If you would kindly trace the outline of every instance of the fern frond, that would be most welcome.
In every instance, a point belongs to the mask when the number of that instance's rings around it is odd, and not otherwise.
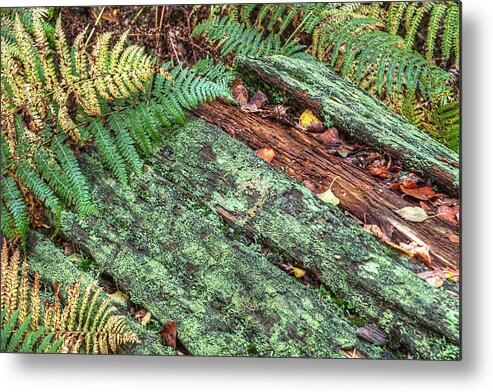
[[[303,46],[290,46],[288,51],[281,46],[280,35],[272,33],[266,36],[262,31],[254,28],[250,28],[243,24],[237,24],[228,15],[221,18],[215,17],[202,22],[195,27],[193,34],[196,36],[203,36],[208,43],[217,43],[215,49],[220,51],[221,56],[226,56],[231,53],[251,57],[256,57],[275,54],[283,54],[293,56],[300,53]]]
[[[115,134],[115,143],[118,151],[125,161],[131,168],[133,172],[140,176],[141,172],[142,162],[134,145],[134,141],[131,137],[127,128],[124,123],[120,113],[116,112],[110,115],[107,120],[109,126]]]
[[[326,44],[332,46],[331,66],[335,66],[337,61],[341,62],[341,73],[346,76],[353,75],[355,70],[356,80],[358,84],[366,77],[372,80],[377,91],[380,95],[385,81],[388,95],[394,90],[399,91],[404,84],[409,89],[416,89],[421,76],[426,79],[439,77],[449,78],[448,73],[437,67],[429,65],[423,57],[416,53],[403,48],[404,44],[403,40],[398,36],[381,31],[372,31],[373,25],[373,19],[353,19],[345,23],[326,38]],[[426,87],[422,82],[421,86]]]
[[[223,87],[225,91],[228,91],[232,83],[235,78],[235,74],[232,70],[227,68],[225,64],[220,62],[216,64],[214,64],[213,58],[208,57],[199,60],[193,67],[192,71],[201,76],[218,84]]]
[[[61,165],[69,181],[71,192],[74,196],[77,211],[83,216],[93,214],[97,214],[97,209],[92,203],[88,185],[73,154],[64,142],[63,136],[56,136],[51,143],[51,148]]]
[[[46,206],[54,211],[57,211],[61,209],[61,203],[52,190],[42,179],[31,165],[31,164],[24,160],[20,159],[15,163],[15,170],[16,174],[23,184],[31,190],[35,196],[39,198]]]
[[[127,174],[124,161],[117,149],[110,135],[110,133],[104,126],[100,119],[92,122],[90,127],[90,131],[95,137],[98,150],[103,158],[111,169],[114,176],[123,184],[127,184],[128,182]]]
[[[161,127],[185,121],[185,109],[192,109],[206,100],[230,93],[222,82],[214,83],[206,79],[222,73],[220,66],[210,69],[205,78],[196,72],[178,68],[172,78],[165,68],[158,69],[156,77],[155,59],[145,53],[144,47],[126,44],[127,33],[122,34],[113,46],[112,35],[103,34],[98,37],[91,52],[85,44],[85,31],[75,37],[73,45],[69,45],[59,16],[53,28],[42,19],[48,12],[29,11],[13,12],[5,30],[2,25],[1,77],[2,97],[1,173],[2,177],[1,230],[10,239],[20,238],[25,243],[27,231],[25,198],[35,195],[48,209],[59,211],[62,203],[69,206],[75,205],[76,211],[83,215],[98,212],[91,201],[88,185],[71,150],[71,145],[94,141],[112,172],[121,181],[126,182],[130,172],[140,173],[142,164],[136,146],[147,156],[155,152],[162,140]],[[119,110],[122,121],[106,121],[102,119]]]
[[[454,101],[438,107],[431,112],[431,123],[436,126],[439,134],[450,148],[457,152],[458,152],[459,148],[460,120],[460,101]]]
[[[10,176],[1,181],[0,186],[3,202],[6,208],[12,217],[15,224],[15,229],[19,234],[23,247],[25,247],[27,238],[27,233],[29,225],[29,218],[27,213],[27,209],[22,196],[18,187],[14,180]]]

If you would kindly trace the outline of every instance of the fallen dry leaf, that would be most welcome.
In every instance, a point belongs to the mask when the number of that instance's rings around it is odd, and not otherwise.
[[[256,151],[257,156],[261,157],[263,160],[269,163],[271,163],[275,156],[275,151],[271,148],[261,148]]]
[[[432,269],[432,262],[431,257],[429,253],[429,249],[425,246],[420,245],[413,241],[408,244],[400,242],[399,246],[403,251],[411,257],[417,257],[421,258],[428,267]]]
[[[339,204],[340,203],[340,199],[335,196],[331,190],[333,185],[337,178],[339,178],[337,175],[332,181],[329,187],[326,191],[322,193],[316,194],[316,196],[326,203],[331,204],[335,206]]]
[[[460,279],[460,275],[459,270],[448,270],[444,271],[446,277],[451,280],[457,283]]]
[[[446,205],[442,205],[438,207],[438,215],[443,219],[449,222],[453,225],[458,225],[459,223],[458,215],[459,211],[459,205],[456,205],[452,207],[450,207]]]
[[[129,296],[125,293],[119,290],[111,294],[108,294],[112,299],[118,302],[125,302],[129,300]]]
[[[144,326],[145,326],[149,324],[151,320],[151,312],[149,311],[148,310],[143,318],[142,316],[141,325]]]
[[[405,207],[394,211],[403,218],[409,221],[414,222],[422,222],[429,218],[428,217],[427,213],[420,207]]]
[[[337,152],[342,158],[346,158],[348,156],[349,152],[349,150],[342,148],[340,148],[336,150]]]
[[[274,106],[272,110],[267,114],[267,117],[270,117],[281,121],[286,119],[288,118],[288,114],[287,113],[289,109],[289,107],[279,104],[275,106]]]
[[[332,145],[341,144],[342,142],[340,138],[339,131],[334,127],[329,127],[322,133],[318,135],[318,139],[324,144],[330,144]]]
[[[242,106],[247,104],[248,102],[248,92],[247,90],[242,83],[241,80],[237,80],[235,81],[234,81],[231,88],[232,92],[233,98],[238,105]]]
[[[266,95],[261,91],[257,91],[248,103],[250,104],[248,105],[254,105],[259,109],[266,103],[268,102],[268,99]]]
[[[456,235],[450,235],[449,238],[450,241],[454,243],[459,243],[460,241],[460,237]]]
[[[388,179],[389,175],[388,171],[389,169],[387,165],[383,166],[376,164],[377,165],[371,164],[368,168],[369,173],[373,176],[378,177],[384,179]],[[377,162],[379,161],[375,161],[373,162]]]
[[[341,350],[346,356],[350,358],[365,359],[367,358],[365,354],[364,354],[360,351],[356,349],[341,349]]]
[[[340,199],[337,198],[333,193],[331,189],[328,189],[328,190],[322,193],[316,194],[317,197],[326,203],[336,206],[340,203]]]
[[[307,272],[300,268],[294,267],[293,268],[292,270],[294,275],[297,279],[299,279],[305,276],[306,273]]]
[[[400,189],[403,193],[412,197],[419,200],[426,201],[433,197],[436,197],[438,194],[434,191],[432,187],[426,187],[428,186],[417,188],[406,188],[401,185]]]
[[[67,242],[64,246],[64,252],[65,256],[69,257],[70,256],[74,253],[74,250],[72,245],[68,243]]]
[[[171,347],[176,350],[176,341],[177,331],[176,324],[173,320],[169,320],[160,330],[160,333],[166,345]]]
[[[426,211],[431,211],[432,209],[429,204],[424,201],[420,201],[419,203],[421,207],[422,208]]]
[[[379,226],[372,224],[365,224],[363,227],[365,231],[366,231],[373,235],[379,239],[385,242],[390,242],[390,238],[383,232]]]
[[[323,132],[325,129],[320,119],[309,109],[306,109],[302,114],[299,119],[299,123],[300,127],[304,130],[307,130],[313,132]]]
[[[417,176],[417,175],[413,173],[409,173],[409,174],[400,178],[399,181],[401,186],[408,189],[417,188],[417,183],[421,181],[421,178]]]

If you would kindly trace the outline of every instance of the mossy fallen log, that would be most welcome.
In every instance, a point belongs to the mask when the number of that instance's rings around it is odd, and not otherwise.
[[[180,341],[192,355],[225,356],[318,357],[345,358],[341,348],[355,348],[371,358],[380,358],[385,351],[358,338],[356,327],[342,318],[342,311],[329,300],[324,300],[320,292],[305,286],[269,262],[256,244],[247,245],[230,237],[234,235],[215,212],[193,201],[191,194],[169,183],[160,173],[161,166],[146,168],[147,173],[131,187],[127,188],[106,177],[105,170],[95,156],[84,156],[82,165],[94,190],[95,197],[101,201],[99,208],[102,216],[80,220],[73,213],[63,213],[61,231],[62,235],[87,253],[100,271],[112,276],[119,287],[129,295],[132,301],[145,307],[163,325],[170,320],[176,321]]]
[[[196,119],[173,131],[167,131],[165,146],[157,157],[150,160],[143,177],[127,188],[108,178],[99,161],[89,154],[82,157],[84,172],[88,176],[101,212],[100,216],[81,220],[71,213],[63,212],[60,231],[64,237],[87,252],[101,270],[111,275],[136,303],[141,304],[163,323],[172,319],[177,321],[180,339],[190,352],[197,355],[242,355],[339,357],[341,348],[354,347],[374,358],[384,354],[375,347],[364,345],[354,332],[356,327],[340,317],[348,308],[362,323],[374,324],[388,334],[390,350],[406,352],[418,358],[457,358],[459,338],[459,300],[420,279],[404,265],[408,262],[378,242],[338,209],[324,204],[306,189],[257,157],[254,153],[217,128]],[[305,286],[269,262],[260,250],[267,245],[274,256],[309,270],[330,293],[327,300],[321,300],[319,291]]]
[[[459,235],[459,227],[455,227],[446,220],[439,217],[421,222],[410,222],[393,212],[399,209],[416,205],[412,201],[389,189],[386,183],[371,176],[369,172],[358,167],[336,154],[332,154],[329,147],[320,142],[314,134],[304,132],[296,128],[272,119],[264,118],[257,113],[248,113],[226,102],[214,101],[198,108],[194,113],[204,120],[217,126],[255,150],[266,146],[275,150],[275,157],[271,163],[302,183],[306,180],[316,184],[321,184],[327,189],[332,185],[331,190],[340,200],[339,206],[361,221],[381,227],[395,243],[415,241],[429,248],[433,266],[437,267],[459,269],[460,245],[449,240],[450,236]],[[332,184],[332,180],[337,177],[337,181]]]
[[[458,155],[397,115],[376,99],[346,79],[338,75],[323,63],[280,56],[274,56],[259,59],[241,58],[237,60],[240,73],[244,79],[255,85],[259,83],[269,91],[274,90],[288,97],[303,108],[311,108],[324,117],[326,123],[333,123],[351,137],[363,144],[383,150],[402,160],[406,169],[432,179],[442,190],[454,196],[458,196],[460,191],[459,162]]]

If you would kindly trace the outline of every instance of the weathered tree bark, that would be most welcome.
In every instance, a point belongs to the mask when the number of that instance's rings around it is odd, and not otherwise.
[[[448,240],[453,235],[459,235],[459,229],[440,217],[419,223],[408,222],[393,211],[404,207],[413,206],[411,202],[391,190],[381,181],[376,180],[367,171],[357,167],[341,158],[330,153],[329,148],[325,146],[311,134],[305,133],[295,128],[277,121],[263,118],[258,114],[251,114],[227,103],[216,101],[202,106],[195,111],[198,116],[224,130],[253,149],[268,147],[274,148],[276,155],[272,164],[300,181],[309,180],[314,183],[320,183],[327,189],[334,178],[339,177],[332,187],[333,192],[340,200],[341,207],[363,222],[380,226],[387,232],[392,232],[391,238],[397,243],[401,241],[416,241],[429,247],[434,266],[458,269],[460,254],[459,244]]]
[[[238,356],[253,355],[281,357],[344,357],[341,348],[354,347],[372,357],[380,357],[385,352],[372,347],[357,337],[356,327],[343,320],[341,311],[329,301],[322,300],[319,291],[308,288],[269,262],[256,244],[247,245],[234,239],[235,233],[223,223],[216,213],[195,201],[192,194],[170,183],[161,173],[164,168],[156,164],[148,168],[146,174],[129,189],[106,177],[106,172],[95,156],[84,156],[84,172],[90,176],[95,196],[99,199],[101,216],[79,221],[76,215],[68,212],[63,214],[61,232],[65,237],[92,257],[99,270],[112,276],[120,288],[130,295],[130,299],[148,309],[163,325],[170,320],[175,320],[178,330],[178,338],[192,355],[223,356]]]
[[[325,118],[326,122],[331,121],[348,135],[363,144],[384,150],[403,161],[408,170],[430,178],[444,191],[455,197],[460,193],[460,182],[458,166],[459,162],[458,154],[445,147],[391,111],[387,107],[346,79],[342,78],[322,63],[279,56],[258,59],[240,58],[238,62],[242,78],[253,77],[254,84],[261,80],[267,87],[280,91],[304,108],[311,108]]]
[[[420,279],[406,267],[407,261],[377,241],[337,208],[325,205],[306,189],[257,157],[247,148],[217,128],[196,119],[166,135],[165,145],[158,157],[151,159],[143,177],[127,188],[108,178],[105,170],[95,156],[83,155],[83,168],[94,190],[94,199],[99,200],[101,215],[81,220],[71,213],[63,212],[60,230],[63,236],[88,253],[101,270],[111,275],[122,289],[163,323],[172,319],[177,322],[179,338],[193,355],[242,355],[339,357],[341,348],[354,347],[372,357],[384,357],[384,351],[358,337],[355,323],[342,317],[348,309],[360,323],[374,325],[386,332],[389,342],[386,349],[410,352],[413,356],[423,358],[458,358],[459,308],[458,299]],[[319,290],[307,287],[268,261],[268,257],[288,262],[308,270],[331,293],[324,300]],[[270,256],[261,252],[269,248]]]

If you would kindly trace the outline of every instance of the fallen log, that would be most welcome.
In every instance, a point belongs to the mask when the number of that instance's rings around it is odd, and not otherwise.
[[[265,85],[264,91],[276,90],[304,108],[310,108],[317,112],[325,119],[326,123],[331,122],[344,131],[347,135],[363,144],[383,150],[403,161],[408,170],[430,178],[444,191],[455,197],[460,194],[459,158],[457,154],[439,143],[391,111],[383,104],[346,79],[342,78],[323,63],[280,56],[273,56],[259,59],[243,58],[238,59],[238,70],[244,80],[251,79],[253,85]]]
[[[131,301],[145,307],[163,325],[173,319],[176,323],[180,341],[191,355],[218,356],[319,357],[344,358],[343,348],[355,348],[371,358],[381,358],[385,351],[369,345],[359,338],[356,329],[341,317],[343,312],[329,301],[323,301],[319,291],[310,289],[269,262],[255,244],[248,245],[228,237],[235,236],[213,211],[195,202],[190,193],[172,184],[160,174],[162,166],[147,167],[147,172],[133,187],[127,188],[106,177],[106,171],[95,156],[84,156],[83,167],[99,200],[101,216],[80,221],[74,213],[66,212],[62,216],[61,234],[91,257],[98,270],[113,277],[118,286],[130,296]]]
[[[149,161],[143,177],[127,188],[108,178],[100,162],[92,155],[82,156],[82,166],[90,181],[102,215],[81,220],[68,211],[62,214],[60,233],[90,255],[100,270],[110,274],[135,303],[141,304],[163,323],[172,319],[177,322],[179,338],[191,353],[197,355],[243,355],[340,357],[342,348],[353,347],[371,357],[386,357],[383,350],[359,337],[354,319],[360,324],[373,325],[388,336],[387,350],[406,353],[417,358],[459,358],[459,306],[458,299],[418,278],[407,266],[407,261],[377,241],[337,208],[324,204],[305,188],[261,160],[247,148],[217,128],[195,119],[173,131],[167,131],[165,144],[160,154]],[[320,290],[307,287],[269,261],[262,249],[268,249],[273,257],[303,269],[318,279],[327,294],[327,299],[320,299]],[[347,310],[354,316],[350,320],[342,317]]]
[[[263,118],[258,114],[245,112],[234,106],[225,102],[215,101],[199,107],[194,113],[204,120],[217,126],[255,150],[266,147],[273,148],[276,154],[272,164],[298,180],[321,184],[327,190],[333,179],[339,177],[332,187],[333,192],[340,200],[340,206],[361,221],[367,224],[377,225],[390,234],[395,243],[414,241],[429,247],[434,267],[458,269],[460,257],[460,245],[451,241],[449,237],[459,234],[459,230],[444,219],[431,219],[418,223],[407,221],[395,213],[395,210],[415,205],[388,188],[384,183],[373,178],[368,172],[346,161],[341,157],[332,155],[329,149],[315,137],[296,128],[271,119]]]

